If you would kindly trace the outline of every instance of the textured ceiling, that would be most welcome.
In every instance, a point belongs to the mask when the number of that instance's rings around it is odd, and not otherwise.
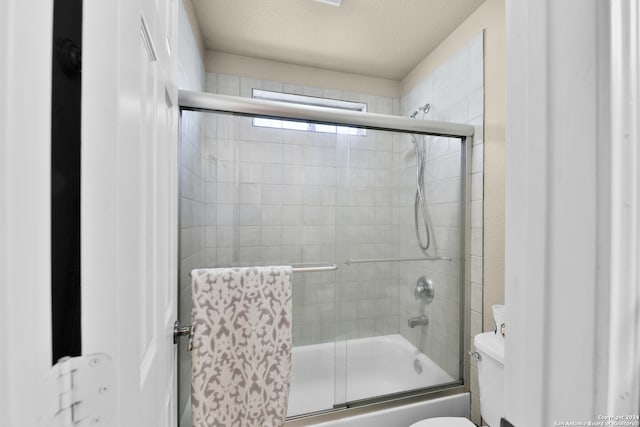
[[[370,76],[400,80],[472,13],[482,4],[484,0],[343,0],[340,8],[310,0],[192,0],[205,47],[209,50]]]

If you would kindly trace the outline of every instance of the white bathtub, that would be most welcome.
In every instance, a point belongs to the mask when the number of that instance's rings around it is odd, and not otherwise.
[[[292,357],[292,370],[288,409],[288,417],[330,409],[336,404],[364,399],[452,382],[454,379],[400,335],[396,334],[338,342],[294,347]]]
[[[309,413],[333,408],[334,404],[451,382],[451,377],[400,335],[388,335],[340,342],[294,347],[292,357],[293,361],[288,410],[289,416]],[[318,424],[304,424],[310,427],[405,427],[421,419],[434,417],[449,416],[469,417],[470,407],[469,392],[425,401]],[[191,406],[190,401],[183,412],[179,426],[191,427]],[[417,373],[414,367],[414,360],[419,360],[423,372]]]

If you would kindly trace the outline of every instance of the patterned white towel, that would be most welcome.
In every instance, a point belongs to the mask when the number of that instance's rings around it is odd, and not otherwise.
[[[192,275],[192,320],[196,327],[192,358],[192,414],[194,427],[279,427],[283,425],[286,417],[290,377],[292,337],[291,282],[292,268],[288,266],[210,269],[193,270]]]

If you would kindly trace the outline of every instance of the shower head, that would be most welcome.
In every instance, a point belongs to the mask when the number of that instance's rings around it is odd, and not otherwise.
[[[430,105],[431,104],[427,103],[426,104],[422,106],[415,109],[409,116],[410,118],[414,118],[416,117],[418,113],[422,112],[424,114],[428,113],[430,110]]]

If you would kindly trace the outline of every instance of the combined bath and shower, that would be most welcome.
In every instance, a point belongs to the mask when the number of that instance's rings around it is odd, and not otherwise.
[[[431,237],[429,217],[424,194],[424,174],[426,163],[426,142],[423,136],[419,136],[415,134],[411,134],[411,139],[415,151],[416,161],[416,190],[414,202],[414,223],[417,242],[422,252],[426,255],[432,241]],[[430,109],[430,103],[426,104],[414,110],[408,117],[415,118],[421,113],[423,118]],[[424,238],[420,231],[419,222],[419,214],[421,214],[424,227]]]

